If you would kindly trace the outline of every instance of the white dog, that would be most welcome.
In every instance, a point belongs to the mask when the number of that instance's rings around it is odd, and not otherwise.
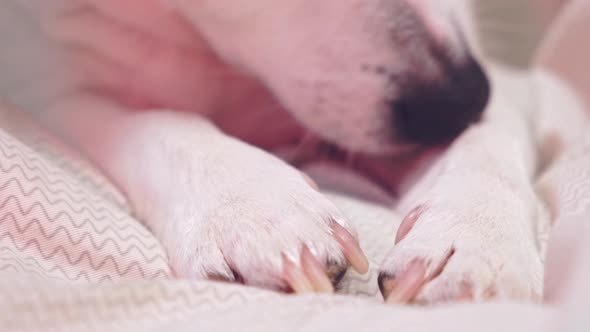
[[[368,267],[353,230],[336,208],[298,170],[266,151],[290,150],[298,165],[318,157],[343,162],[379,183],[387,191],[401,195],[400,207],[409,213],[398,233],[397,244],[381,266],[380,288],[391,301],[433,303],[463,299],[508,298],[539,299],[542,287],[542,258],[536,243],[537,200],[531,182],[537,167],[536,145],[528,114],[515,105],[490,105],[484,121],[477,123],[489,101],[489,80],[471,53],[451,8],[453,1],[417,0],[254,0],[243,2],[220,0],[5,0],[0,7],[0,36],[4,45],[11,45],[0,58],[0,94],[25,109],[35,112],[44,123],[87,155],[128,195],[137,215],[166,246],[175,272],[179,277],[220,279],[280,290],[329,291],[349,264],[363,273]],[[449,142],[464,132],[414,185],[394,172],[397,157],[420,148]]]

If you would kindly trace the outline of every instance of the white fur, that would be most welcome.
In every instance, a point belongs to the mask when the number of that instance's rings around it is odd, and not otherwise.
[[[157,105],[162,108],[189,110],[203,114],[219,107],[218,102],[241,87],[229,84],[226,75],[237,75],[220,60],[231,64],[260,80],[301,123],[324,137],[356,150],[379,152],[395,150],[390,101],[400,96],[400,84],[391,84],[387,75],[376,75],[373,71],[380,67],[389,74],[403,76],[411,67],[407,64],[415,55],[391,44],[397,22],[413,19],[397,12],[407,0],[376,0],[368,2],[359,0],[322,1],[304,0],[281,2],[259,0],[245,5],[236,6],[230,1],[182,1],[132,0],[122,4],[118,1],[34,0],[25,3],[11,0],[2,5],[11,14],[6,17],[6,35],[12,39],[31,40],[36,46],[16,47],[0,65],[6,72],[6,81],[12,83],[33,78],[21,66],[42,67],[34,78],[51,76],[53,80],[36,82],[33,96],[10,91],[12,99],[31,108],[41,109],[47,101],[83,87],[105,91],[113,98],[134,109]],[[436,34],[441,35],[458,58],[466,53],[463,46],[454,41],[457,37],[445,23],[449,18],[445,15],[434,24],[425,23]],[[407,1],[428,23],[441,11],[425,9],[442,6],[440,0],[435,6],[429,1]],[[431,77],[441,74],[433,58],[420,63],[421,71]],[[16,37],[10,34],[28,21],[38,20],[38,26]],[[409,38],[422,39],[419,35]],[[355,126],[346,125],[350,120]]]

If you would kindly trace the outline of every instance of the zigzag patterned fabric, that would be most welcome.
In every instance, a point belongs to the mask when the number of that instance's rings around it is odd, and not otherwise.
[[[129,279],[146,279],[167,278],[170,274],[165,253],[160,245],[143,226],[130,215],[125,202],[121,195],[101,176],[57,141],[42,130],[12,111],[5,111],[3,125],[10,121],[12,131],[18,134],[18,138],[5,130],[0,130],[0,275],[11,274],[23,274],[43,279],[83,282],[96,282]]]

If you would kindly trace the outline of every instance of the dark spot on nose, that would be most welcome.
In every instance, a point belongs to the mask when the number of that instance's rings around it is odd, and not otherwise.
[[[405,142],[430,145],[446,143],[459,135],[471,124],[479,120],[488,102],[490,93],[490,85],[486,75],[480,65],[471,58],[463,64],[446,66],[441,76],[432,80],[417,79],[404,90],[398,99],[391,104],[393,115],[393,123],[397,133],[397,138]]]

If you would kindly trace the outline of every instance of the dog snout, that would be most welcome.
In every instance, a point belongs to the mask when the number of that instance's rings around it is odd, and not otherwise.
[[[400,97],[391,104],[394,124],[397,135],[396,139],[400,139],[408,143],[428,145],[446,143],[456,137],[472,124],[480,119],[489,99],[490,91],[490,86],[487,76],[478,62],[471,58],[462,64],[448,66],[437,79],[418,79],[400,94]]]

